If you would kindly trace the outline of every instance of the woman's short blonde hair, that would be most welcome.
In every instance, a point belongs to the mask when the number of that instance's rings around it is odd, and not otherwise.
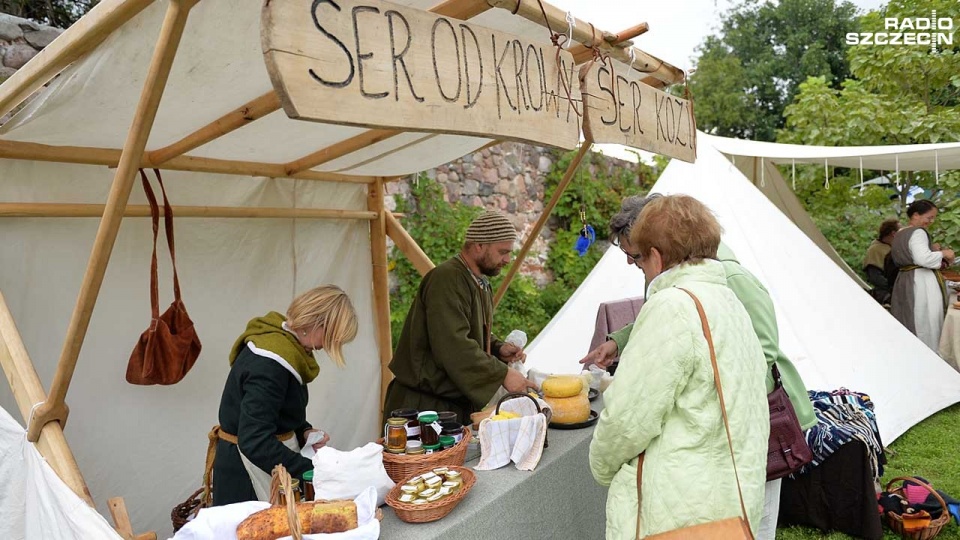
[[[630,243],[639,248],[641,257],[648,256],[652,247],[660,251],[664,269],[671,268],[683,262],[698,262],[708,258],[716,258],[722,232],[722,228],[711,210],[695,198],[684,195],[672,195],[655,198],[646,204],[630,231]]]
[[[337,286],[323,285],[305,292],[296,297],[290,305],[286,314],[288,324],[295,332],[304,331],[311,332],[323,326],[322,336],[324,349],[338,367],[345,367],[342,352],[342,345],[351,341],[357,336],[358,324],[356,312],[347,294]]]

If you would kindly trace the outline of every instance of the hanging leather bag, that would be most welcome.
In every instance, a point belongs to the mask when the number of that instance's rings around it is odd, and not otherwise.
[[[767,481],[775,480],[796,472],[806,464],[813,460],[813,453],[807,443],[794,408],[783,386],[778,368],[774,363],[772,370],[774,381],[774,389],[768,396],[768,401],[770,420],[770,434],[768,442],[767,471]]]
[[[707,343],[713,370],[715,386],[719,397],[719,402],[736,480],[741,512],[741,516],[722,519],[647,536],[646,540],[680,540],[699,539],[724,540],[753,540],[738,475],[724,399],[712,337],[703,307],[697,297],[690,291],[680,288],[694,300],[701,321],[703,333]],[[644,454],[640,454],[638,458],[637,471],[637,484],[638,506],[636,538],[641,540],[642,476]]]
[[[200,354],[201,344],[192,322],[182,301],[180,287],[176,268],[174,238],[173,214],[158,169],[153,169],[163,195],[165,231],[173,270],[174,301],[161,316],[159,309],[157,243],[159,228],[159,210],[157,200],[146,175],[141,168],[140,174],[143,187],[150,206],[153,228],[153,250],[151,266],[151,323],[149,328],[142,333],[129,359],[125,380],[132,384],[143,385],[172,385],[183,379]]]

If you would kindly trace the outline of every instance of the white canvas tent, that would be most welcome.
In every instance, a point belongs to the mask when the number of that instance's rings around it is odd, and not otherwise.
[[[868,393],[875,402],[882,439],[888,444],[920,420],[960,400],[960,375],[885,311],[712,145],[716,138],[700,135],[696,165],[672,161],[651,191],[666,194],[684,193],[695,197],[714,210],[724,229],[723,241],[733,249],[741,263],[759,278],[770,292],[777,310],[781,347],[795,363],[809,389],[831,390],[842,387]],[[627,264],[619,248],[611,247],[567,304],[529,346],[527,365],[549,372],[579,372],[578,360],[588,352],[599,303],[613,299],[643,295],[643,272]]]
[[[498,141],[485,137],[360,128],[289,120],[264,66],[260,30],[260,4],[220,0],[105,0],[0,86],[0,118],[36,91],[40,93],[0,129],[0,261],[0,316],[0,357],[11,388],[0,386],[0,408],[19,411],[30,438],[66,484],[105,513],[107,496],[125,496],[134,528],[168,533],[170,509],[199,486],[208,429],[216,420],[228,349],[249,317],[285,308],[295,293],[322,283],[337,283],[349,293],[359,313],[361,333],[344,351],[349,364],[343,372],[322,361],[321,374],[312,385],[308,419],[331,434],[333,445],[348,449],[376,436],[385,365],[391,356],[386,250],[387,233],[422,273],[432,264],[383,205],[384,182],[440,165]],[[150,227],[143,218],[145,198],[134,182],[137,167],[162,168],[177,219],[177,259],[185,301],[204,344],[202,355],[185,380],[173,387],[134,387],[123,381],[126,362],[137,336],[149,323],[148,283]],[[548,43],[549,31],[569,32],[563,12],[544,2],[545,22],[539,5],[515,0],[398,0],[402,4]],[[568,51],[578,63],[592,57],[596,47],[615,58],[619,74],[637,70],[656,88],[683,80],[681,70],[630,46],[641,25],[614,35],[577,18]],[[168,261],[161,247],[161,297],[170,299]],[[0,511],[20,504],[4,491]]]

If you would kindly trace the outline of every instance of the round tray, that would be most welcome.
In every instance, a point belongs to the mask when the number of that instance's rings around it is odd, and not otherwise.
[[[591,402],[595,400],[599,397],[599,391],[596,389],[594,389],[590,388],[588,394],[588,398]]]
[[[594,425],[598,419],[598,413],[591,409],[589,419],[583,422],[568,424],[550,423],[549,427],[554,429],[567,430],[582,429]]]
[[[386,504],[393,508],[398,518],[407,523],[424,523],[439,520],[451,512],[468,493],[476,481],[475,473],[469,468],[457,466],[451,466],[447,468],[460,472],[462,480],[462,487],[457,493],[434,502],[421,505],[399,502],[402,484],[417,474],[412,474],[404,478],[396,484],[386,496]],[[422,469],[418,474],[425,471],[429,469]]]

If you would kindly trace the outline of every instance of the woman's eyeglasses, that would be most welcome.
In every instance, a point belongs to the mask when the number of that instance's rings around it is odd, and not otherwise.
[[[612,241],[612,244],[618,247],[628,258],[631,263],[636,264],[640,262],[641,258],[641,254],[634,254],[627,251],[621,244],[619,237],[615,237]]]

